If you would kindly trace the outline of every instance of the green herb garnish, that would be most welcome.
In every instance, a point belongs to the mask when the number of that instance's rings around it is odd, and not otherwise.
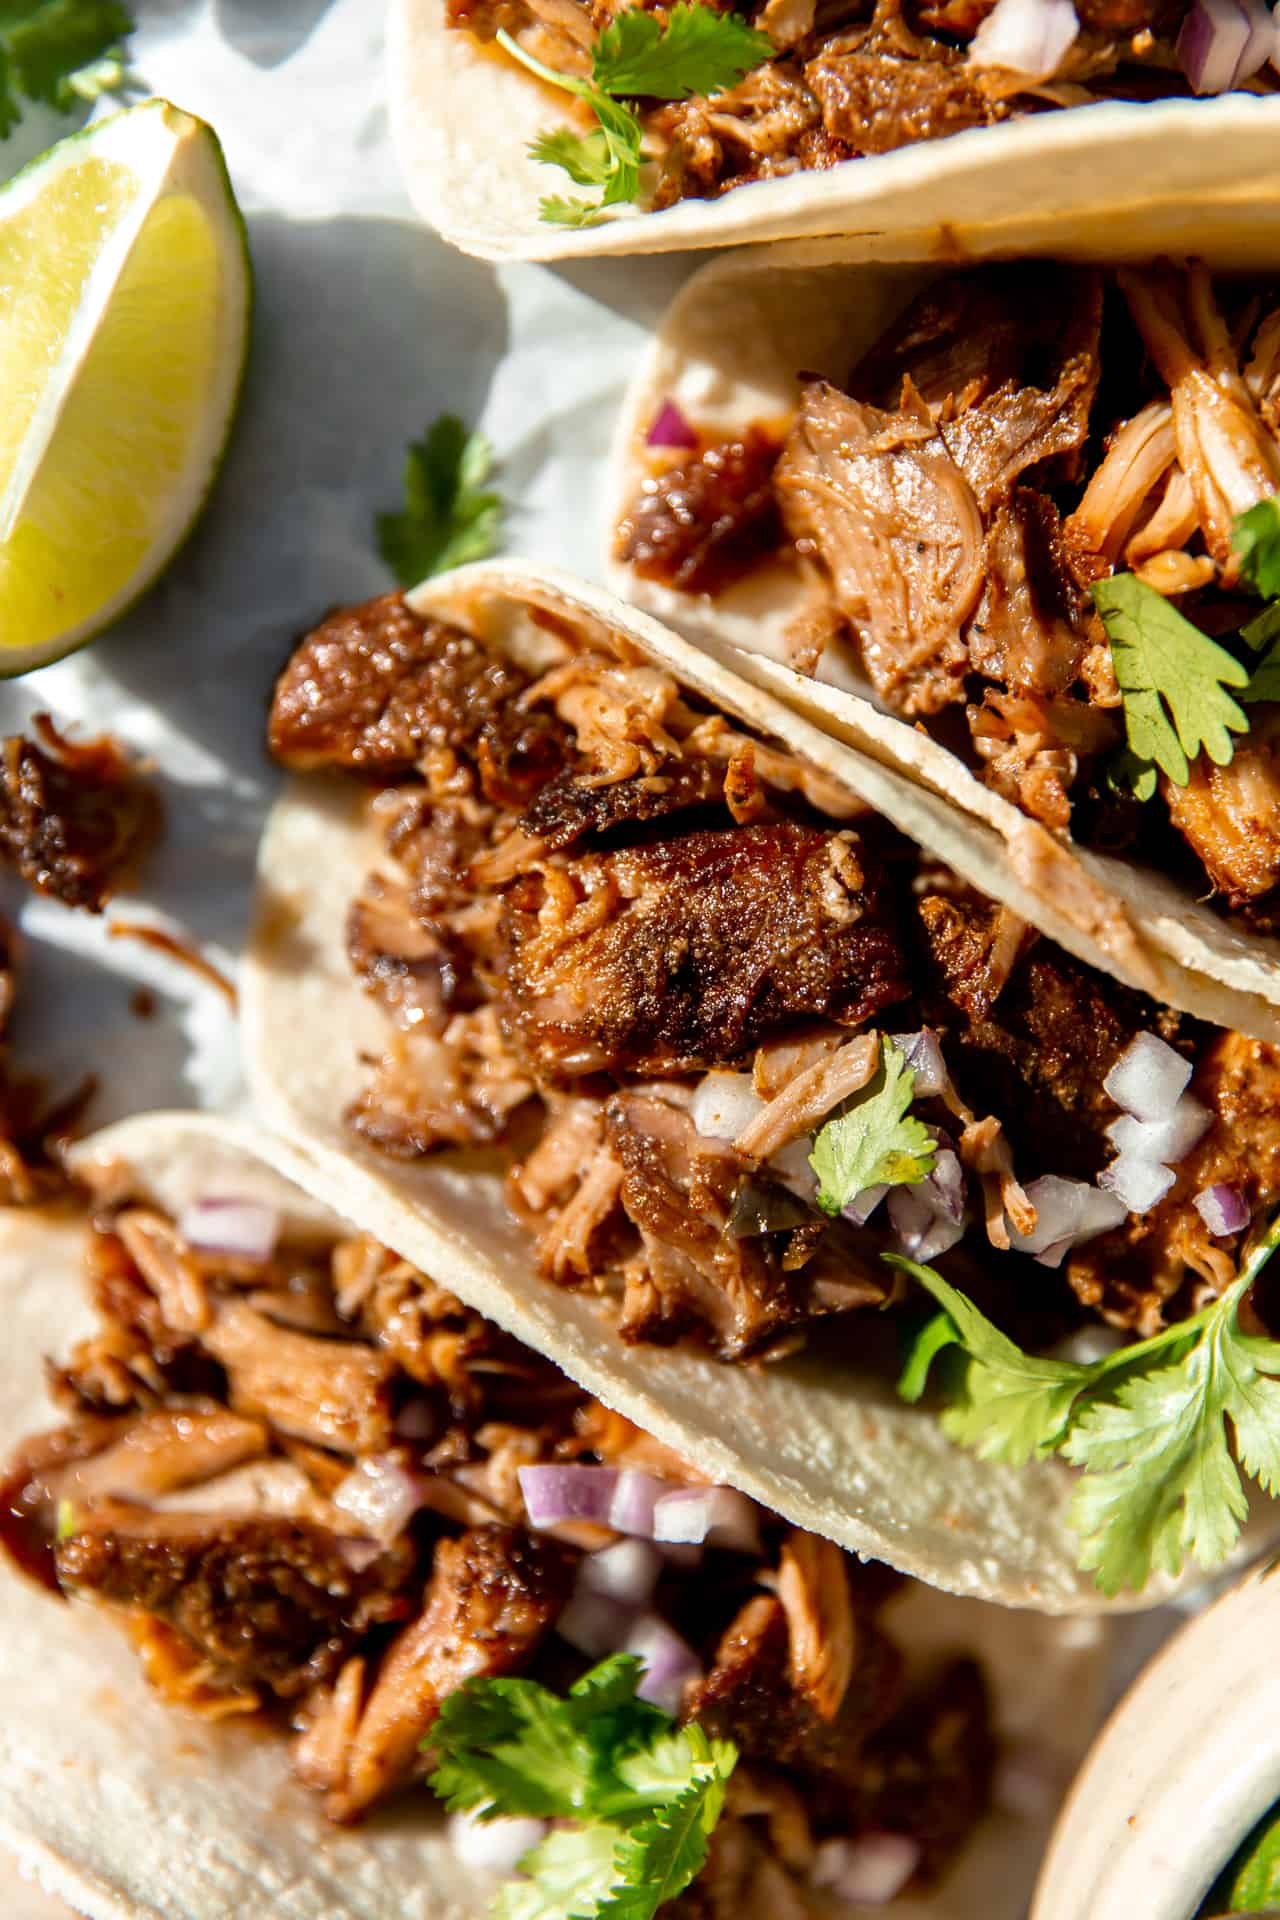
[[[1141,799],[1155,791],[1155,768],[1161,769],[1178,787],[1187,785],[1190,762],[1203,750],[1216,765],[1228,764],[1235,748],[1232,734],[1248,731],[1248,719],[1227,689],[1247,686],[1249,671],[1189,621],[1166,599],[1132,574],[1119,574],[1094,583],[1093,598],[1108,634],[1116,678],[1123,700],[1131,783]]]
[[[576,184],[601,187],[598,201],[548,196],[540,204],[541,219],[552,224],[583,226],[594,223],[606,207],[634,202],[639,190],[643,134],[632,101],[645,98],[672,101],[721,92],[734,86],[776,52],[767,35],[749,26],[740,16],[686,0],[679,0],[663,24],[656,15],[638,6],[621,13],[601,33],[593,51],[591,79],[567,75],[549,67],[519,46],[503,29],[496,37],[505,50],[545,81],[586,101],[596,115],[598,129],[582,136],[566,129],[541,134],[529,149],[532,159],[563,168]]]
[[[619,1654],[606,1659],[560,1697],[533,1680],[474,1679],[445,1700],[428,1742],[438,1757],[430,1785],[451,1809],[486,1819],[513,1816],[573,1820],[573,1828],[557,1828],[519,1862],[523,1878],[505,1883],[493,1907],[496,1920],[651,1920],[658,1907],[688,1886],[705,1863],[708,1837],[721,1815],[727,1783],[739,1756],[732,1742],[710,1739],[696,1723],[677,1728],[666,1714],[635,1696],[643,1665],[633,1655]]]
[[[830,1215],[838,1214],[857,1194],[877,1185],[917,1184],[932,1171],[936,1158],[935,1140],[923,1123],[907,1116],[914,1097],[915,1073],[893,1041],[882,1037],[880,1061],[872,1081],[819,1130],[809,1162],[819,1182],[817,1205]]]
[[[1280,1906],[1280,1810],[1273,1809],[1254,1829],[1223,1873],[1203,1909],[1214,1914],[1256,1913]]]
[[[10,0],[0,7],[0,138],[7,138],[22,118],[21,99],[67,112],[120,86],[125,76],[125,42],[135,25],[128,8],[109,0]]]
[[[1280,598],[1280,495],[1274,495],[1236,517],[1231,542],[1240,558],[1240,574],[1267,601]]]
[[[941,1417],[947,1435],[985,1458],[1015,1463],[1056,1453],[1081,1470],[1070,1517],[1081,1538],[1081,1565],[1095,1569],[1103,1591],[1141,1590],[1153,1568],[1176,1576],[1188,1556],[1207,1570],[1221,1563],[1233,1547],[1248,1508],[1240,1468],[1274,1496],[1280,1484],[1280,1342],[1247,1333],[1238,1324],[1239,1303],[1280,1241],[1278,1215],[1224,1295],[1193,1316],[1144,1341],[1085,1366],[1024,1353],[933,1269],[892,1254],[883,1257],[913,1276],[939,1303],[952,1328],[948,1339],[931,1318],[918,1333],[898,1390],[911,1400],[919,1398],[933,1356],[944,1352],[950,1402]]]
[[[484,490],[493,466],[492,446],[482,434],[470,432],[455,415],[439,416],[421,441],[409,443],[404,470],[404,511],[376,515],[376,536],[380,553],[402,586],[410,586],[455,566],[486,557],[497,545],[505,506],[498,492]]]

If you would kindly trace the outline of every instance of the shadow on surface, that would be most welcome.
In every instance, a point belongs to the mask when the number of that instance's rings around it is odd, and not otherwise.
[[[217,0],[215,14],[219,29],[239,54],[263,68],[275,67],[298,51],[306,42],[328,9],[332,0],[271,0],[264,7],[263,0]]]

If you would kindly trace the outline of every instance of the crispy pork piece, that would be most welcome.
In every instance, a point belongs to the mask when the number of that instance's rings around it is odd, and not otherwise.
[[[930,58],[895,57],[891,51],[865,44],[860,35],[850,47],[835,39],[804,66],[804,81],[820,105],[825,133],[861,155],[884,153],[972,128],[994,124],[1010,116],[1012,105],[983,84],[981,75],[970,69],[950,49],[936,44]]]
[[[779,823],[704,833],[584,858],[517,883],[508,894],[503,914],[507,953],[501,1012],[508,1031],[541,1080],[573,1079],[598,1070],[676,1072],[733,1061],[784,1023],[821,1016],[852,1027],[906,994],[900,951],[855,835]]]
[[[374,1451],[388,1443],[391,1419],[389,1385],[394,1366],[390,1359],[364,1343],[317,1338],[279,1326],[240,1300],[223,1305],[202,1338],[206,1350],[226,1368],[232,1402],[239,1410],[267,1417],[282,1432],[322,1447],[355,1453]]]
[[[416,617],[398,593],[335,612],[298,646],[275,687],[269,725],[269,749],[283,765],[298,770],[338,768],[385,778],[407,772],[433,747],[465,754],[479,763],[486,787],[510,804],[530,797],[564,758],[564,730],[546,713],[526,714],[518,704],[528,676],[458,629]]]
[[[772,477],[780,447],[774,439],[753,427],[742,440],[718,444],[646,481],[617,533],[617,557],[643,576],[691,593],[716,593],[744,574],[780,543],[782,531]]]
[[[71,907],[99,913],[128,875],[158,825],[158,802],[117,741],[108,735],[77,743],[60,735],[46,714],[35,720],[36,741],[14,734],[0,743],[0,856],[8,860],[27,884]]]
[[[1236,743],[1231,762],[1220,767],[1201,754],[1191,765],[1186,784],[1179,788],[1162,776],[1161,788],[1173,825],[1184,835],[1229,907],[1235,910],[1262,899],[1280,883],[1280,706],[1257,704],[1249,706],[1250,732]]]

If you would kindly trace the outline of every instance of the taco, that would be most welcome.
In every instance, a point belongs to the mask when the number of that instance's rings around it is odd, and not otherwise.
[[[482,1770],[494,1714],[532,1702],[551,1727],[572,1710],[600,1780],[625,1731],[627,1781],[660,1743],[666,1769],[637,1800],[660,1809],[685,1774],[703,1797],[705,1842],[667,1882],[687,1920],[761,1911],[830,1916],[863,1898],[909,1920],[1018,1919],[1060,1794],[1096,1721],[1104,1642],[1100,1626],[1019,1616],[919,1589],[778,1521],[645,1436],[429,1277],[304,1195],[272,1167],[297,1165],[281,1143],[192,1115],[150,1115],[86,1141],[74,1160],[92,1212],[5,1214],[0,1239],[0,1285],[9,1321],[0,1388],[10,1458],[2,1507],[4,1633],[0,1841],[91,1920],[191,1920],[245,1910],[264,1920],[480,1919],[517,1860],[546,1836],[545,1818],[446,1815],[426,1776],[447,1764],[451,1800],[509,1809],[537,1788],[549,1814],[576,1755],[513,1736],[503,1749],[506,1786]],[[585,1793],[573,1827],[557,1822],[557,1859],[606,1832]],[[660,1851],[662,1840],[616,1804],[613,1821]],[[568,1911],[532,1861],[542,1913]],[[706,1545],[656,1544],[654,1534],[700,1530]]]
[[[1096,902],[1071,870],[1048,907],[965,815],[892,769],[833,740],[651,621],[569,578],[511,565],[478,566],[332,616],[302,641],[276,686],[272,751],[300,775],[272,815],[261,854],[262,901],[244,983],[248,1070],[266,1119],[303,1144],[325,1190],[417,1266],[455,1275],[460,1292],[652,1433],[799,1524],[945,1587],[1054,1611],[1106,1604],[1079,1562],[1152,1600],[1189,1551],[1211,1564],[1232,1546],[1244,1506],[1223,1423],[1249,1409],[1195,1397],[1248,1333],[1259,1341],[1231,1363],[1242,1394],[1280,1353],[1236,1316],[1265,1256],[1264,1226],[1280,1195],[1280,1064],[1270,1011],[1157,960],[1114,902]],[[1143,1367],[1178,1361],[1186,1396],[1167,1395],[1143,1458],[1117,1488],[1084,1478],[1068,1525],[1072,1478],[1046,1454],[1089,1458],[1082,1436],[1141,1370],[1122,1343],[1140,1335]],[[940,1348],[959,1395],[946,1420],[894,1396],[903,1342],[913,1399]],[[1213,1464],[1212,1498],[1186,1505],[1189,1478]]]
[[[447,240],[488,259],[657,251],[835,233],[864,236],[882,259],[907,235],[927,254],[940,238],[956,248],[1029,245],[1047,226],[1127,212],[1158,221],[1199,205],[1233,215],[1270,198],[1276,76],[1267,62],[1272,22],[1255,0],[1231,17],[1186,0],[938,0],[816,7],[808,0],[768,0],[752,8],[583,6],[578,0],[395,0],[389,38],[393,125],[410,197]],[[1196,43],[1205,28],[1216,49],[1211,73],[1201,69]]]
[[[1112,269],[1029,261],[955,270],[868,271],[825,246],[711,268],[676,303],[632,395],[618,445],[615,577],[622,588],[689,632],[771,654],[782,666],[739,667],[1007,835],[1034,819],[1131,911],[1160,952],[1280,1006],[1280,788],[1274,594],[1269,545],[1280,533],[1280,429],[1272,354],[1280,331],[1280,283],[1256,273],[1211,273],[1202,263]]]

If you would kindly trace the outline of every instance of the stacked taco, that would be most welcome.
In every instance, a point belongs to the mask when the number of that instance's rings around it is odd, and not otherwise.
[[[932,1594],[780,1520],[638,1429],[453,1292],[301,1190],[302,1157],[277,1139],[189,1115],[150,1115],[84,1142],[72,1165],[86,1208],[13,1216],[0,1257],[9,1330],[0,1384],[5,1431],[26,1434],[6,1467],[0,1542],[23,1576],[5,1575],[0,1839],[85,1913],[188,1916],[276,1906],[301,1920],[483,1913],[519,1860],[526,1872],[501,1898],[551,1901],[610,1866],[614,1843],[645,1849],[647,1877],[618,1862],[618,1885],[640,1901],[681,1893],[684,1913],[726,1917],[760,1905],[805,1916],[863,1900],[933,1920],[1022,1913],[1057,1794],[1079,1757],[1097,1708],[1102,1631]]]
[[[1273,1122],[1280,1059],[1271,1004],[1162,954],[1127,907],[1032,823],[1022,871],[992,831],[906,773],[833,737],[661,627],[561,575],[484,565],[334,615],[303,640],[278,681],[269,728],[273,753],[298,776],[269,824],[246,1002],[248,1062],[264,1117],[304,1145],[325,1191],[423,1270],[449,1273],[460,1292],[651,1433],[796,1523],[950,1589],[1055,1612],[1153,1599],[1189,1557],[1210,1566],[1232,1550],[1247,1508],[1239,1466],[1272,1485],[1270,1341],[1260,1285],[1280,1177]]]

